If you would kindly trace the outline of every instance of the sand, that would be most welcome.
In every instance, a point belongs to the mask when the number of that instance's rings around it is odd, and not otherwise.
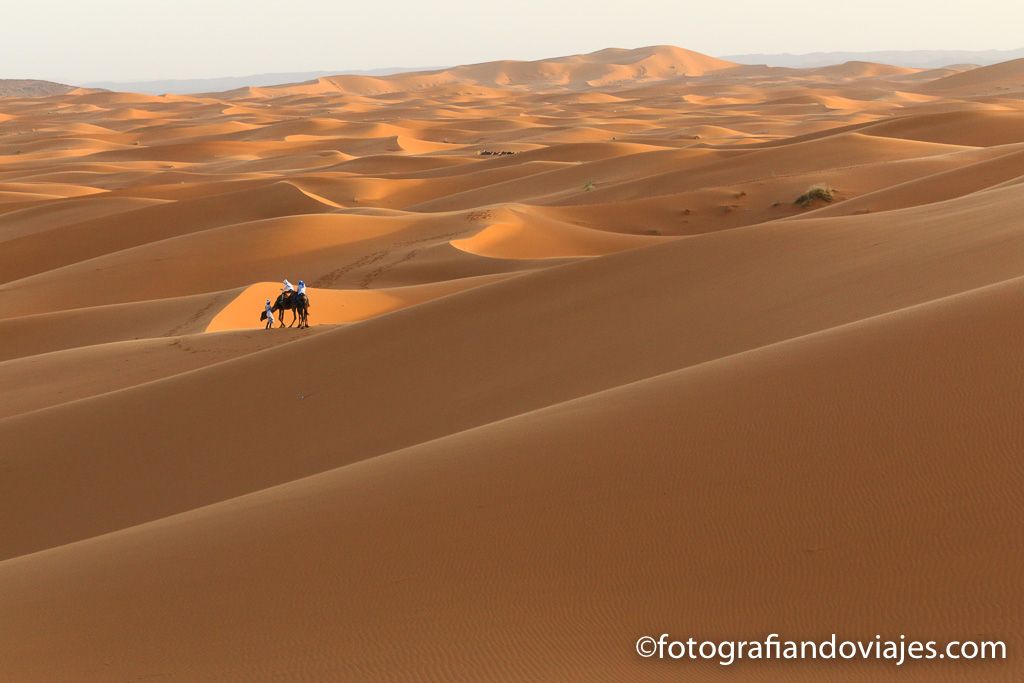
[[[294,85],[166,97],[89,90],[0,99],[0,628],[0,680],[716,681],[1020,681],[1024,628],[1022,489],[1024,383],[1024,67],[1019,61],[971,70],[918,70],[857,62],[815,69],[742,67],[678,48],[655,47],[524,62],[507,61],[380,78],[340,76]],[[641,634],[753,639],[772,631],[796,638],[897,636],[1007,641],[1010,660],[984,663],[745,663],[740,667],[642,660],[632,649]],[[284,278],[309,284],[311,329],[263,329],[258,314]],[[831,185],[833,199],[799,206],[794,199],[817,182]]]

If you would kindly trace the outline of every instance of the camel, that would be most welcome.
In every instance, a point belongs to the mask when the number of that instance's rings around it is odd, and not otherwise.
[[[298,321],[298,328],[309,328],[308,319],[309,300],[306,294],[298,294],[291,291],[287,291],[280,294],[273,305],[272,311],[277,312],[281,328],[285,327],[284,320],[284,310],[292,310],[293,318],[288,327],[290,328]]]

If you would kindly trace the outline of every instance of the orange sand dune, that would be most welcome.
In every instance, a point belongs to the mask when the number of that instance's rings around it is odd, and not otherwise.
[[[850,61],[845,63],[826,67],[820,67],[810,70],[813,74],[827,77],[828,79],[841,78],[852,78],[905,76],[916,73],[921,70],[911,68],[894,66],[870,62],[856,61]]]
[[[119,341],[159,338],[204,331],[210,320],[239,293],[237,289],[182,297],[167,297],[156,300],[116,304],[97,302],[88,307],[0,319],[0,333],[5,341],[0,348],[0,361],[54,351]]]
[[[67,640],[68,647],[42,657],[44,644],[4,648],[10,674],[20,680],[158,673],[170,677],[265,679],[283,661],[300,660],[303,673],[319,679],[416,678],[437,666],[439,678],[471,670],[481,680],[679,680],[676,666],[652,666],[629,652],[633,636],[652,627],[687,634],[695,622],[713,637],[738,631],[819,631],[821,622],[839,618],[848,632],[924,631],[936,638],[958,638],[965,624],[982,618],[987,632],[1014,631],[1021,599],[1019,555],[1006,552],[1022,541],[1015,501],[1022,481],[1015,461],[1020,403],[998,400],[1021,381],[1021,354],[1005,341],[1024,332],[1014,311],[1024,302],[1024,289],[1017,283],[778,345],[561,404],[171,518],[0,564],[4,614],[29,631]],[[747,664],[749,681],[819,681],[830,669],[805,663]],[[899,672],[902,681],[966,680],[952,664],[918,664]],[[970,447],[960,442],[963,416],[983,416],[1001,428],[980,432]],[[891,678],[881,664],[847,663],[842,668],[846,680]],[[687,664],[696,680],[728,680],[717,664]],[[925,439],[907,434],[906,405],[919,397],[912,419],[931,426]],[[978,487],[990,495],[952,507],[945,502]],[[983,680],[1010,681],[1005,668],[980,666]],[[552,644],[544,633],[583,633],[578,642]],[[921,608],[930,591],[941,591],[943,610]],[[67,603],[67,573],[73,569],[83,582]],[[946,337],[943,330],[969,325],[978,331],[971,337]],[[960,389],[947,400],[936,400],[951,385]],[[444,633],[443,648],[429,633]]]
[[[392,92],[415,91],[437,88],[456,83],[461,85],[519,87],[571,87],[607,85],[638,80],[660,80],[686,76],[698,76],[735,66],[729,62],[672,46],[659,46],[632,50],[610,49],[588,54],[531,62],[503,61],[464,66],[432,72],[419,72],[381,78],[358,76],[337,76],[303,84],[262,89],[250,89],[248,95],[265,96],[273,93],[318,95],[334,92],[368,95],[380,95]]]
[[[723,215],[741,207],[744,203],[735,201],[748,184],[789,185],[787,194],[775,194],[774,202],[784,201],[792,207],[792,189],[802,190],[815,183],[829,182],[839,187],[852,176],[866,173],[870,182],[885,185],[895,176],[933,171],[935,167],[950,168],[961,162],[957,154],[974,151],[966,147],[868,136],[858,133],[844,132],[830,137],[823,137],[765,149],[717,151],[703,150],[687,150],[692,154],[703,154],[702,161],[696,160],[684,168],[618,182],[597,182],[591,192],[578,192],[548,199],[557,204],[626,201],[708,189],[734,188],[732,197],[724,199],[718,208]],[[694,208],[685,204],[678,207],[681,212]],[[760,209],[775,208],[768,202],[760,205]]]
[[[1024,677],[1021,560],[1024,254],[1024,85],[1020,63],[924,70],[856,62],[805,70],[739,65],[678,48],[659,46],[527,61],[508,60],[381,77],[339,75],[296,84],[190,96],[153,96],[82,89],[41,97],[0,97],[0,681],[490,681],[1018,682]],[[642,660],[631,648],[640,634],[748,639],[774,632],[793,637],[1003,639],[1009,659],[984,662],[743,662],[737,665]],[[258,315],[287,279],[309,283],[311,329],[265,329]]]
[[[184,201],[149,205],[126,214],[120,213],[95,219],[72,226],[61,226],[59,241],[55,244],[53,230],[48,230],[5,241],[0,257],[0,268],[14,280],[99,255],[112,253],[135,246],[218,226],[267,217],[313,213],[330,209],[331,205],[308,195],[290,183],[282,182],[253,189]],[[34,259],[29,257],[33,254],[42,254]]]
[[[512,209],[507,216],[502,216],[473,236],[452,241],[451,245],[463,251],[482,256],[511,259],[532,259],[603,255],[660,242],[666,238],[628,235],[595,230],[553,220],[534,213],[526,214]]]
[[[974,111],[968,112],[952,111],[913,117],[907,117],[871,125],[860,130],[864,133],[881,136],[950,144],[981,146],[993,146],[1024,142],[1024,111]]]
[[[426,284],[394,288],[345,290],[308,288],[310,324],[320,325],[357,322],[439,297],[504,279],[512,274],[499,273]],[[279,282],[265,282],[251,285],[239,294],[233,301],[218,312],[206,327],[207,332],[250,329],[263,326],[259,321],[267,299],[274,304],[283,288]],[[285,311],[283,320],[290,327],[296,320],[290,311]]]
[[[50,201],[64,198],[64,195],[58,194],[39,193],[31,192],[7,192],[0,190],[0,211],[7,211],[18,210],[24,208],[28,208],[34,205]]]
[[[798,217],[814,217],[848,215],[871,212],[885,211],[941,201],[981,190],[998,187],[1004,182],[1024,178],[1024,145],[1017,145],[1018,149],[994,158],[967,164],[954,169],[918,178],[859,196],[850,200],[823,206],[819,210]]]
[[[358,174],[395,175],[434,169],[444,169],[469,163],[457,158],[387,155],[358,157],[338,164],[330,170]]]
[[[657,150],[644,153],[573,164],[563,164],[556,167],[537,167],[538,172],[522,178],[515,178],[477,188],[449,194],[434,200],[414,205],[410,208],[420,211],[443,211],[462,210],[478,206],[489,206],[512,200],[539,203],[561,200],[579,199],[585,195],[593,196],[595,191],[607,185],[615,186],[639,176],[652,175],[682,166],[688,159],[694,167],[697,160],[718,158],[725,155],[708,150]]]
[[[52,183],[34,182],[30,183],[0,183],[0,194],[46,194],[54,198],[67,197],[76,197],[100,193],[104,190],[86,186],[60,183]]]
[[[87,221],[92,219],[130,211],[162,203],[158,200],[127,197],[114,197],[108,196],[89,196],[76,200],[48,202],[43,205],[14,212],[4,213],[0,218],[0,241],[6,241]]]
[[[0,418],[40,409],[61,403],[70,402],[171,376],[295,340],[295,336],[260,334],[254,330],[242,333],[198,334],[115,342],[33,355],[0,363],[0,381],[9,386],[24,387],[19,392],[6,392],[0,399]]]
[[[1024,92],[1024,58],[1011,61],[978,68],[945,76],[929,82],[920,88],[925,92],[967,96],[989,94],[1010,94]]]
[[[899,212],[897,228],[883,214],[779,223],[712,234],[534,273],[409,308],[302,342],[307,362],[267,384],[259,368],[285,361],[298,347],[272,351],[60,408],[64,416],[36,413],[0,422],[0,436],[19,453],[27,452],[18,444],[32,444],[33,458],[12,461],[0,501],[0,515],[47,505],[29,516],[34,521],[9,538],[15,550],[27,543],[62,542],[152,518],[152,510],[203,504],[372,455],[615,386],[1024,275],[1024,226],[1007,223],[1024,208],[1024,197],[1010,188]],[[121,491],[118,479],[91,478],[91,490],[60,489],[59,498],[78,511],[60,525],[50,498],[33,500],[18,492],[34,490],[46,472],[90,465],[75,457],[72,443],[84,439],[96,444],[96,458],[112,459],[105,472],[121,472],[130,465],[135,486]],[[281,462],[274,447],[233,412],[272,411],[282,395],[302,404],[308,438],[346,444],[338,450],[295,453]],[[192,443],[186,424],[211,411],[226,415],[217,429],[189,448],[216,477],[181,488],[165,488],[169,477],[194,477],[193,461],[183,462],[175,456],[185,439]],[[137,429],[163,434],[144,467],[124,461],[126,455],[106,442],[119,438],[115,425],[128,411]],[[367,393],[384,380],[403,385],[405,395],[376,394],[336,412],[337,403],[368,381]],[[468,358],[475,358],[475,382],[446,384],[439,378],[460,373]],[[381,429],[378,415],[389,410],[402,415],[414,410],[418,418]],[[503,400],[471,405],[466,400],[485,389]],[[752,269],[739,256],[752,251],[762,256],[757,269]],[[617,349],[647,349],[603,364]],[[109,501],[119,495],[123,505],[93,509],[93,500]],[[246,457],[246,475],[233,472],[235,460]],[[916,284],[893,295],[895,286],[906,279]],[[406,333],[420,341],[414,346],[402,347]],[[59,433],[46,432],[55,418],[63,426]],[[835,258],[851,258],[842,271],[835,268]],[[525,323],[539,316],[548,322],[538,328]],[[490,350],[486,359],[472,353],[481,345]],[[594,302],[586,308],[577,303],[583,296]]]

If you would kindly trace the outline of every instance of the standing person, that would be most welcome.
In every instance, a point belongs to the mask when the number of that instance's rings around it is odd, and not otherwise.
[[[299,328],[308,327],[308,317],[309,299],[306,293],[306,286],[303,280],[299,279],[298,288],[295,296],[296,302],[296,308],[301,319]]]
[[[266,299],[265,303],[265,307],[266,323],[265,329],[272,329],[274,322],[274,314],[270,299]]]

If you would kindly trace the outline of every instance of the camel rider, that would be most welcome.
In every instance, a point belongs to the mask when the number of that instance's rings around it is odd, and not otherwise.
[[[306,294],[306,286],[303,280],[299,279],[297,293],[299,297],[300,297]]]
[[[272,329],[274,322],[274,315],[272,305],[270,299],[266,299],[265,304],[266,324],[265,329]]]
[[[282,292],[294,292],[294,286],[290,283],[288,279],[283,279],[283,285]]]

